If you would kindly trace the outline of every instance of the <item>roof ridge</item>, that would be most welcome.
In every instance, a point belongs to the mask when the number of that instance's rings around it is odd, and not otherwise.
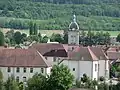
[[[98,58],[93,52],[90,48],[89,45],[87,48],[93,60],[100,60]]]
[[[44,57],[43,57],[39,51],[36,52],[40,55],[44,62],[47,66],[48,68],[50,66],[46,61]]]
[[[108,58],[109,60],[109,58],[101,48],[100,48],[105,56],[107,60]]]

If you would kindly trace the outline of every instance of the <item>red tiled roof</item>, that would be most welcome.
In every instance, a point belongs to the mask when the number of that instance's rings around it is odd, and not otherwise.
[[[107,60],[108,58],[101,47],[90,47],[91,50],[96,56],[99,60]]]
[[[65,48],[62,44],[48,43],[42,43],[38,44],[34,44],[30,47],[28,48],[33,48],[37,50],[44,56],[48,56],[55,57],[53,56],[60,57],[67,57],[67,52]]]
[[[75,60],[89,60],[87,61],[91,60],[89,61],[98,60],[107,60],[107,58],[105,54],[104,53],[101,48],[95,47],[79,47],[77,48],[73,51],[72,52],[68,52],[68,59]]]
[[[115,60],[120,59],[120,52],[114,52],[111,51],[107,52],[107,55],[110,60]]]
[[[2,49],[4,50],[0,50],[0,66],[6,66],[9,67],[7,66],[16,67],[47,67],[51,66],[39,52],[33,49]]]

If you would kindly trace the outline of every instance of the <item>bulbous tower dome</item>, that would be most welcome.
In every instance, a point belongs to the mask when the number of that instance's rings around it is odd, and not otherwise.
[[[73,15],[73,20],[70,24],[69,26],[69,30],[79,30],[79,26],[76,21],[76,17],[77,16]]]

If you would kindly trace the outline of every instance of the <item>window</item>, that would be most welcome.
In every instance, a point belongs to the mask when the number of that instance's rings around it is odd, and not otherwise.
[[[30,73],[33,73],[33,68],[30,68]]]
[[[26,77],[23,77],[23,82],[26,82]]]
[[[7,71],[10,72],[11,72],[11,68],[9,66]]]
[[[26,68],[24,66],[23,71],[25,74],[26,72]]]
[[[56,62],[56,57],[53,57],[53,62]]]
[[[17,76],[16,79],[17,82],[19,82],[19,76]]]
[[[44,73],[44,69],[42,67],[41,69],[41,73]]]
[[[18,66],[16,69],[16,72],[20,72],[20,68]]]
[[[73,68],[73,71],[75,71],[75,68]]]
[[[97,64],[95,64],[95,71],[97,71]]]
[[[100,70],[100,64],[98,64],[98,70]]]

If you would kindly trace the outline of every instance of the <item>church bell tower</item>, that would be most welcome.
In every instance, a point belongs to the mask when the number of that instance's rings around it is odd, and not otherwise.
[[[77,16],[73,15],[73,21],[70,23],[68,33],[68,45],[79,45],[79,26],[76,21],[76,17]]]

